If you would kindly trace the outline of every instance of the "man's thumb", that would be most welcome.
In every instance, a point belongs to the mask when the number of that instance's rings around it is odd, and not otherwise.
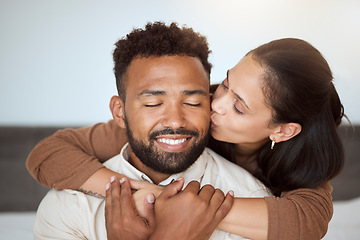
[[[145,218],[147,219],[149,226],[150,227],[154,227],[155,223],[155,198],[154,194],[150,193],[146,195],[144,200],[144,204]]]

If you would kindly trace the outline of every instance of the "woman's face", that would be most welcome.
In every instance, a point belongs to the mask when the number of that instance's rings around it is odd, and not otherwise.
[[[264,71],[260,65],[250,56],[246,56],[233,68],[228,71],[227,77],[219,86],[214,94],[212,103],[211,124],[211,135],[216,139],[221,141],[233,143],[252,148],[258,148],[269,140],[269,136],[274,129],[270,128],[271,114],[271,110],[265,103],[263,91],[263,83],[262,78]]]

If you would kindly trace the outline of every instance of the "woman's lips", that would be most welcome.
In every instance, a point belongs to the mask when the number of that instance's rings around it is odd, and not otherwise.
[[[211,128],[215,128],[217,126],[214,122],[213,118],[214,118],[212,113],[210,120],[210,124]]]

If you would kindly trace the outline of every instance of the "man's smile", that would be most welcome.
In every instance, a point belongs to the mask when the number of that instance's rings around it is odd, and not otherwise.
[[[189,142],[192,138],[192,136],[186,136],[173,135],[169,136],[159,136],[155,138],[155,140],[161,148],[165,151],[176,152],[183,151],[186,146],[187,146]]]
[[[156,140],[159,142],[166,143],[166,144],[173,145],[177,145],[183,143],[187,140],[187,138],[172,140],[174,139],[161,138]]]

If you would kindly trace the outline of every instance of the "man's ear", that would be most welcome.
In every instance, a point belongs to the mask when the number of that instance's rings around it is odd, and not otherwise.
[[[109,106],[112,113],[113,118],[118,125],[122,128],[124,128],[126,127],[125,123],[124,104],[124,103],[119,96],[113,96],[110,101],[110,102]]]
[[[300,133],[302,129],[302,127],[300,124],[296,123],[285,123],[287,124],[282,124],[275,128],[275,131],[270,135],[270,139],[274,141],[277,143],[281,142],[286,141],[294,137]]]

